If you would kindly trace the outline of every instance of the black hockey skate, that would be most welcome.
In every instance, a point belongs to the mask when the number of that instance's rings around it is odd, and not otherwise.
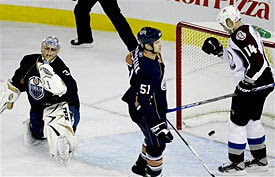
[[[248,171],[261,172],[268,171],[268,166],[267,168],[268,162],[266,158],[259,159],[255,159],[255,158],[251,160],[246,160],[245,163],[246,170]]]
[[[237,163],[229,162],[230,163],[226,163],[219,167],[218,166],[219,175],[226,176],[232,176],[234,175],[239,176],[246,175],[245,165],[244,162]]]
[[[147,163],[145,159],[140,155],[139,156],[136,162],[132,167],[132,172],[139,175],[144,176],[146,175],[146,169]]]
[[[93,40],[79,41],[76,37],[76,39],[71,40],[71,45],[72,47],[83,48],[89,48],[93,47]]]
[[[147,173],[143,176],[146,177],[165,177],[161,174],[161,170],[157,171],[152,171],[147,165],[145,172]]]

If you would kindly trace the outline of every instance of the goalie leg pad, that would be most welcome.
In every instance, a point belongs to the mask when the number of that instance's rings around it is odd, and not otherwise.
[[[55,156],[62,164],[67,165],[72,155],[71,151],[70,150],[70,144],[68,140],[65,136],[60,136],[57,138],[56,145],[56,154]]]
[[[70,113],[69,115],[69,110],[68,105],[65,101],[61,103],[55,104],[51,106],[46,108],[44,111],[44,118],[43,116],[44,124],[44,135],[47,137],[48,141],[49,149],[50,153],[54,156],[64,164],[66,165],[73,154],[76,148],[77,144],[75,135],[72,126],[72,119]]]
[[[24,145],[28,147],[35,146],[41,143],[46,139],[42,137],[40,138],[36,138],[38,137],[34,136],[31,130],[30,121],[30,119],[28,119],[23,122],[24,138]]]
[[[30,128],[30,120],[28,119],[23,122],[24,136],[24,142],[25,146],[29,147],[33,145],[32,144],[36,141],[35,140],[32,135]]]

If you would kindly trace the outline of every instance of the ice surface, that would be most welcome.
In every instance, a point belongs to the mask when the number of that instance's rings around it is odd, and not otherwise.
[[[1,116],[1,149],[0,153],[1,161],[1,176],[96,176],[100,177],[117,176],[132,176],[130,169],[139,154],[143,137],[138,128],[129,118],[126,104],[121,101],[121,97],[128,87],[128,74],[127,67],[124,61],[128,52],[117,33],[94,31],[95,47],[91,49],[78,49],[70,47],[70,40],[74,38],[76,33],[74,28],[67,28],[37,24],[6,22],[0,22],[1,28],[0,39],[1,43],[0,76],[1,81],[10,78],[24,55],[34,53],[39,53],[41,41],[47,36],[52,35],[58,36],[61,42],[61,50],[59,55],[69,67],[78,84],[81,103],[81,120],[76,134],[78,141],[78,148],[68,167],[64,167],[49,155],[47,145],[43,143],[34,147],[28,148],[23,145],[23,131],[22,122],[29,117],[29,105],[25,94],[22,93],[13,110],[4,112]],[[193,128],[187,126],[181,134],[194,149],[213,172],[217,172],[216,168],[227,160],[227,151],[226,140],[227,134],[225,121],[203,125]],[[210,176],[207,172],[179,137],[172,131],[175,138],[173,142],[167,146],[164,156],[163,174],[168,177],[199,176]],[[175,107],[175,43],[164,41],[162,54],[167,67],[168,93],[169,107]],[[268,153],[271,167],[269,173],[255,174],[248,174],[248,176],[274,176],[275,159],[274,154],[274,129],[266,128]],[[206,134],[213,129],[217,131],[211,138]],[[171,113],[167,117],[174,123],[175,114]],[[250,153],[246,152],[247,157]]]

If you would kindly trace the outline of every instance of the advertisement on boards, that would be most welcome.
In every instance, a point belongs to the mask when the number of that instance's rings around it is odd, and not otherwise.
[[[160,22],[170,24],[175,24],[180,21],[185,21],[198,23],[201,22],[216,22],[216,17],[220,10],[224,7],[229,5],[233,5],[237,7],[240,11],[244,22],[254,24],[266,28],[271,31],[275,31],[275,0],[137,0],[119,0],[119,4],[121,5],[122,12],[128,17]]]
[[[196,23],[202,23],[206,25],[209,23],[215,23],[217,15],[222,8],[229,5],[234,5],[240,10],[244,22],[260,26],[270,31],[275,31],[275,0],[117,0],[122,13],[125,17],[133,19],[144,20],[167,24],[176,25],[180,21],[184,21]],[[64,1],[58,0],[12,0],[14,1],[6,0],[1,0],[1,4],[5,4],[37,7],[68,10],[72,12],[77,1],[68,0]],[[106,15],[99,3],[96,3],[90,12],[93,13]]]

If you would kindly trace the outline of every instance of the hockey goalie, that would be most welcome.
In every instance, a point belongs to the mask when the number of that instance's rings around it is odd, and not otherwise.
[[[53,36],[49,36],[41,43],[41,54],[33,54],[24,56],[20,63],[19,67],[11,78],[1,84],[0,95],[0,115],[6,110],[12,109],[21,92],[26,92],[27,94],[30,105],[30,111],[29,118],[23,122],[24,130],[24,144],[29,147],[36,145],[43,141],[47,141],[50,154],[60,161],[63,165],[67,165],[74,152],[76,149],[77,143],[75,135],[76,129],[80,119],[80,115],[79,111],[80,105],[78,95],[78,91],[76,82],[70,73],[69,69],[57,54],[58,54],[60,47],[60,43],[57,37]]]

